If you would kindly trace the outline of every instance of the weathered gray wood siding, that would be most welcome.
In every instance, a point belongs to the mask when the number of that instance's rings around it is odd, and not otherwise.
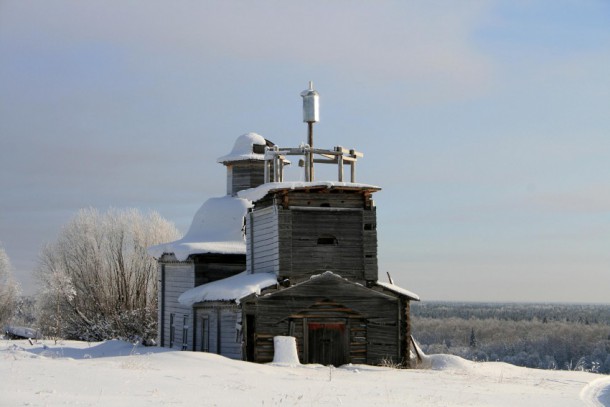
[[[248,218],[247,227],[248,269],[254,272],[275,271],[280,277],[287,278],[294,282],[302,281],[311,275],[329,270],[346,277],[359,281],[376,281],[378,272],[377,259],[377,249],[376,212],[369,195],[358,191],[340,192],[324,189],[317,192],[286,191],[269,195],[256,203],[255,208]]]
[[[364,279],[370,281],[376,281],[378,278],[378,255],[377,227],[376,208],[372,207],[363,211],[363,243],[364,265]]]
[[[191,256],[195,265],[195,286],[198,286],[229,277],[242,272],[246,269],[246,255],[214,254],[201,254]]]
[[[251,160],[253,161],[242,161],[231,164],[228,170],[231,186],[230,194],[235,195],[238,191],[256,187],[264,183],[264,161]]]
[[[400,299],[348,282],[342,278],[323,275],[295,286],[266,295],[244,303],[244,312],[254,314],[256,321],[254,359],[258,362],[270,362],[273,357],[273,337],[279,335],[296,336],[300,361],[306,361],[308,356],[305,351],[307,338],[306,327],[307,321],[343,321],[349,328],[349,359],[351,363],[379,364],[384,359],[401,361],[400,336]]]
[[[292,228],[291,249],[292,264],[290,268],[280,270],[280,276],[297,280],[307,278],[313,274],[328,271],[332,271],[344,277],[357,280],[364,280],[364,268],[362,218],[362,209],[338,210],[334,208],[316,208],[314,209],[291,209],[292,216],[291,223]]]
[[[278,243],[278,221],[277,208],[272,206],[250,213],[247,219],[247,261],[248,270],[254,273],[271,272],[278,272],[280,251]]]
[[[203,351],[207,348],[208,352],[217,354],[234,359],[242,360],[242,332],[241,309],[236,305],[215,304],[215,305],[204,303],[196,306],[195,310],[196,316],[196,321],[194,337],[195,351]],[[207,333],[203,332],[205,328],[209,329]],[[207,343],[203,344],[206,339]],[[207,319],[207,323],[203,321]]]
[[[164,305],[158,308],[163,309],[164,315],[160,315],[159,332],[159,343],[166,347],[170,347],[171,317],[173,313],[174,338],[172,346],[173,349],[182,349],[185,342],[187,349],[192,349],[192,308],[181,305],[178,301],[178,297],[184,292],[194,287],[194,265],[190,262],[177,262],[173,263],[164,263],[165,271],[164,288],[159,280],[159,305],[163,297],[165,301]],[[187,329],[186,342],[183,333],[184,329],[183,318],[187,316]],[[163,323],[160,322],[162,317]]]

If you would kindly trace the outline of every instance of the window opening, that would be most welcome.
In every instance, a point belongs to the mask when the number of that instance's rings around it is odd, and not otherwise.
[[[338,245],[338,241],[336,237],[332,235],[328,234],[325,234],[318,237],[317,242],[318,245]]]

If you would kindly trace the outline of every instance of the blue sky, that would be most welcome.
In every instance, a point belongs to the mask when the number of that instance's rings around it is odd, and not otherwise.
[[[35,291],[31,276],[40,250],[81,207],[133,207],[157,211],[185,232],[197,208],[208,198],[225,193],[225,169],[214,160],[230,151],[237,136],[253,130],[282,146],[295,146],[306,140],[306,127],[301,121],[301,92],[312,79],[321,96],[321,120],[315,128],[316,146],[344,145],[366,153],[358,167],[358,180],[383,187],[377,195],[380,273],[390,272],[397,283],[419,294],[423,300],[608,302],[610,282],[610,74],[610,3],[599,1],[496,2],[492,1],[450,2],[361,1],[255,2],[134,1],[130,2],[8,1],[0,2],[0,239],[27,294]]]

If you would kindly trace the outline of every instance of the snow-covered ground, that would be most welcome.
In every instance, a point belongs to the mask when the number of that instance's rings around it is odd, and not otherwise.
[[[262,365],[230,360],[213,354],[175,351],[142,347],[119,341],[98,343],[66,342],[56,345],[51,341],[34,343],[2,340],[0,344],[0,406],[54,406],[63,405],[124,406],[170,405],[199,406],[445,406],[610,406],[610,377],[590,373],[528,369],[495,362],[477,363],[446,355],[429,355],[430,369],[405,370],[359,365],[331,368],[318,365],[289,365],[285,363]]]

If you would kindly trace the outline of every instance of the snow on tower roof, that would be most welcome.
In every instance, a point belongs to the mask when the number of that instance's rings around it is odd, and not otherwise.
[[[174,254],[178,261],[183,261],[193,254],[215,253],[222,254],[245,254],[246,249],[243,231],[244,219],[248,209],[252,206],[251,202],[245,199],[228,196],[217,198],[210,198],[202,205],[195,215],[188,231],[182,239],[149,247],[147,253],[158,259],[164,254]]]
[[[260,294],[262,289],[273,286],[277,284],[277,276],[273,273],[260,273],[248,274],[245,271],[236,275],[199,286],[191,289],[181,294],[178,300],[180,304],[189,307],[198,302],[209,301],[234,301],[239,304],[240,300],[253,293]]]
[[[217,163],[223,163],[246,160],[264,160],[264,153],[255,153],[253,147],[255,145],[267,146],[267,140],[262,136],[253,132],[249,132],[238,137],[230,153],[217,159]]]
[[[307,182],[300,181],[296,182],[272,182],[263,184],[257,187],[244,190],[238,192],[238,196],[249,200],[255,202],[261,199],[269,193],[269,192],[283,190],[291,190],[317,188],[330,188],[357,189],[366,189],[374,192],[382,189],[380,187],[367,184],[345,182],[333,181],[319,181]]]

